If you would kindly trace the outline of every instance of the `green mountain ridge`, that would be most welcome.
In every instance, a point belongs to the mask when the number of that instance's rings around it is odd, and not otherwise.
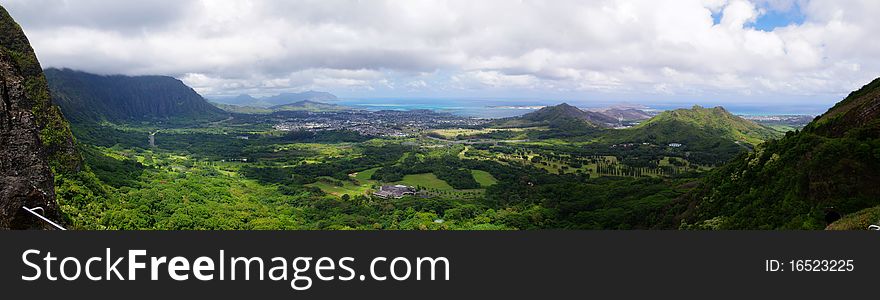
[[[780,137],[782,133],[736,116],[721,107],[709,108],[695,106],[690,109],[679,109],[664,112],[634,127],[605,132],[601,139],[605,142],[610,144],[645,143],[661,146],[676,144],[683,151],[687,151],[699,161],[713,165],[719,165],[745,151],[751,150],[757,145],[769,139]]]
[[[677,203],[682,228],[721,229],[822,229],[840,217],[877,206],[880,202],[880,143],[880,78],[856,91],[798,132],[789,132],[782,139],[769,141],[759,146],[755,152],[741,155],[713,172],[702,182],[701,187]]]
[[[147,76],[99,75],[67,69],[50,69],[44,70],[53,96],[53,101],[59,105],[69,119],[75,123],[99,123],[104,121],[118,123],[182,119],[188,121],[224,119],[228,114],[209,103],[191,88],[175,78],[164,76]]]
[[[732,114],[722,107],[706,108],[696,105],[689,109],[678,109],[664,112],[636,126],[633,130],[645,130],[650,131],[654,127],[664,123],[677,122],[686,125],[694,126],[699,128],[739,142],[744,142],[755,146],[767,140],[780,137],[781,133],[769,128],[751,121],[741,118]]]
[[[609,127],[618,121],[614,118],[595,112],[585,111],[566,103],[562,103],[557,105],[545,107],[533,112],[527,113],[517,119],[538,123],[549,123],[549,124],[566,121],[572,121],[574,120],[583,122],[587,125],[595,127]]]

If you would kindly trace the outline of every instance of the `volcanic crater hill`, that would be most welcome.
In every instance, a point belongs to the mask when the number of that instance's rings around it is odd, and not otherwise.
[[[42,207],[47,218],[57,221],[60,217],[56,200],[53,170],[61,174],[75,174],[82,170],[83,164],[67,122],[58,108],[51,103],[48,87],[40,65],[23,31],[4,8],[0,5],[0,98],[0,182],[0,229],[25,229],[48,228],[46,224],[22,209],[22,206]]]
[[[618,122],[618,120],[612,117],[597,112],[589,111],[585,111],[566,103],[563,103],[558,105],[545,107],[533,112],[521,116],[521,119],[534,122],[550,122],[550,123],[565,119],[574,120],[580,120],[597,127],[609,127]]]
[[[521,127],[544,126],[563,128],[568,128],[579,127],[596,129],[601,128],[609,128],[618,123],[618,119],[598,112],[590,111],[585,111],[566,103],[562,103],[557,105],[544,107],[536,111],[525,114],[521,116],[503,119],[496,122],[495,125],[501,127]]]
[[[782,139],[769,141],[761,145],[752,153],[743,154],[707,176],[700,187],[679,201],[676,208],[682,212],[672,226],[688,228],[735,229],[822,229],[842,216],[851,221],[831,227],[837,229],[866,229],[845,224],[866,225],[861,222],[852,222],[847,216],[874,216],[860,211],[880,206],[880,132],[880,77],[850,95],[798,132],[789,132]]]
[[[192,89],[179,80],[169,76],[133,76],[113,75],[105,76],[67,69],[58,69],[50,68],[45,71],[53,97],[53,101],[57,103],[72,122],[79,123],[92,122],[97,123],[105,121],[115,123],[165,121],[186,121],[190,122],[219,120],[227,117],[228,113],[212,105]]]

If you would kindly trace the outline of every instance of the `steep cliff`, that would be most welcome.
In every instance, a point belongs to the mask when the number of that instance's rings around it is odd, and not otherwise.
[[[32,112],[33,102],[25,95],[24,79],[12,64],[9,56],[0,52],[0,124],[0,175],[3,183],[0,187],[0,228],[13,229],[22,229],[38,227],[39,221],[22,210],[22,206],[46,208],[47,216],[57,217],[53,179],[44,148],[40,138],[36,118]]]
[[[67,118],[75,124],[109,122],[116,123],[139,122],[196,122],[220,120],[229,117],[227,113],[209,103],[196,92],[179,80],[169,76],[128,76],[116,75],[106,76],[65,69],[50,69],[44,70],[52,93],[53,102],[60,106]]]
[[[46,228],[45,224],[22,209],[22,206],[44,207],[47,218],[58,220],[59,214],[55,197],[53,169],[61,173],[76,173],[83,169],[81,156],[76,149],[74,140],[68,125],[57,106],[52,105],[46,81],[36,57],[24,33],[4,8],[0,6],[0,98],[0,178],[3,183],[0,187],[0,229],[15,229]]]

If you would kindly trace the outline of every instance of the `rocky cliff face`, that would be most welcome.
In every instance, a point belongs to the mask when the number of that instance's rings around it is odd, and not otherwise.
[[[27,38],[19,25],[15,22],[4,8],[0,5],[0,52],[4,53],[10,63],[23,78],[22,84],[25,96],[28,100],[27,107],[32,112],[51,167],[57,172],[68,174],[78,173],[83,169],[82,158],[76,149],[75,142],[67,121],[62,115],[60,108],[52,103],[47,82],[40,64]]]
[[[44,207],[47,217],[57,219],[58,214],[54,191],[53,175],[49,167],[46,152],[40,139],[36,119],[32,111],[33,101],[26,97],[23,84],[24,79],[6,54],[0,53],[0,125],[0,178],[3,183],[0,187],[0,228],[9,229],[18,229],[39,228],[43,226],[40,221],[22,209],[22,206],[35,207]]]
[[[55,195],[53,170],[67,175],[78,172],[83,168],[81,157],[77,151],[69,126],[58,108],[51,103],[47,84],[38,61],[24,33],[3,7],[0,7],[0,99],[0,157],[0,221],[0,229],[27,229],[48,228],[46,224],[22,209],[22,206],[41,207],[45,210],[45,217],[57,221],[59,217]]]

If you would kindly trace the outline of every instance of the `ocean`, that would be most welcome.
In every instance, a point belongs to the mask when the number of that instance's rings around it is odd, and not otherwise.
[[[367,99],[342,99],[333,103],[371,111],[386,110],[412,110],[425,109],[448,113],[461,116],[480,118],[501,118],[519,116],[537,110],[544,106],[554,105],[564,102],[586,109],[616,106],[637,107],[648,110],[667,110],[691,107],[695,104],[673,103],[646,103],[594,102],[586,103],[575,101],[543,100],[526,101],[520,100],[490,99],[450,99],[418,98],[414,99],[402,98],[371,98]],[[705,107],[723,106],[733,114],[754,116],[773,115],[817,115],[825,112],[831,105],[814,104],[793,104],[783,105],[761,104],[736,104],[696,103]]]
[[[418,99],[344,99],[333,103],[351,107],[373,111],[384,110],[415,110],[424,109],[448,113],[461,116],[480,118],[501,118],[518,116],[539,109],[544,106],[558,104],[558,103],[541,102],[535,101],[531,102],[499,100],[449,99],[428,99],[420,98]]]

